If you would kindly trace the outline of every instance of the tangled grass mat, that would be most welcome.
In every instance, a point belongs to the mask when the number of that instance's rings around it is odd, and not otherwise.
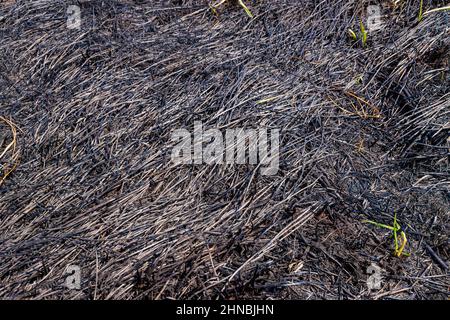
[[[10,0],[0,2],[0,297],[4,299],[209,299],[213,298],[292,299],[447,299],[449,291],[448,267],[449,249],[449,13],[441,9],[446,1],[362,1],[264,1],[243,1],[247,10],[237,2],[179,1],[32,1]],[[172,132],[177,129],[193,130],[196,120],[208,128],[272,128],[280,131],[279,168],[275,176],[260,175],[257,165],[175,165],[171,162]],[[80,289],[70,290],[66,282],[68,265],[81,268]],[[379,265],[383,276],[379,288],[368,287],[368,266]],[[67,10],[71,4],[80,8],[80,28],[69,28],[73,13]],[[379,27],[371,27],[368,4],[379,7]],[[393,226],[394,214],[400,231],[379,226]],[[406,237],[392,240],[395,232]]]

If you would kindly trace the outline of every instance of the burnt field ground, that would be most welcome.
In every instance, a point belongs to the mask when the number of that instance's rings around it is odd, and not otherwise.
[[[0,299],[448,299],[450,284],[448,275],[450,204],[449,141],[450,115],[449,31],[450,11],[433,10],[449,5],[442,1],[397,1],[287,1],[245,1],[254,18],[249,17],[237,1],[227,1],[212,10],[207,1],[38,1],[4,0],[0,2]],[[171,161],[172,133],[179,128],[193,132],[194,122],[202,122],[205,129],[266,128],[279,130],[279,168],[275,175],[261,175],[259,165],[202,164],[176,165]],[[79,289],[67,288],[67,266],[79,266],[81,273]],[[80,8],[80,28],[73,28],[69,4]],[[380,284],[371,287],[370,265],[380,267]],[[378,27],[374,26],[368,4],[379,8]],[[402,230],[394,231],[373,223],[393,226],[395,217]],[[368,37],[363,36],[361,20]]]

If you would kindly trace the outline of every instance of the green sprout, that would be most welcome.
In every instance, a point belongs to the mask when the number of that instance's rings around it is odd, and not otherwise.
[[[355,32],[351,29],[348,29],[349,36],[355,41],[357,41],[357,36]]]
[[[357,41],[358,39],[358,38],[360,39],[363,46],[363,47],[366,45],[368,37],[368,33],[365,28],[363,23],[361,19],[360,24],[360,28],[359,37],[358,36],[352,29],[348,29],[348,33],[352,40]]]
[[[252,18],[254,17],[252,13],[248,7],[247,7],[243,1],[244,0],[237,0],[238,3],[244,10],[249,17]],[[221,5],[225,3],[228,0],[221,0],[221,1],[214,5],[210,5],[210,7],[214,14],[217,14],[217,12],[216,8]]]
[[[423,19],[423,0],[421,0],[420,3],[420,7],[418,16],[418,20],[420,23]]]
[[[238,2],[244,10],[249,17],[252,18],[253,18],[253,15],[249,9],[244,3],[242,0],[238,0]]]
[[[365,46],[367,41],[367,35],[368,35],[367,31],[366,31],[363,23],[361,19],[360,24],[360,29],[361,35],[362,45]]]
[[[380,228],[390,229],[393,233],[394,243],[395,248],[394,252],[395,256],[400,257],[403,255],[406,256],[410,256],[410,254],[403,251],[407,243],[407,239],[406,234],[402,229],[398,222],[397,221],[397,215],[395,212],[394,217],[393,225],[391,226],[379,223],[374,221],[369,220],[365,220],[362,222],[372,224]]]

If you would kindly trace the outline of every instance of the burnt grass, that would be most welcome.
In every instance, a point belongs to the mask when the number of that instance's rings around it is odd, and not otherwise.
[[[449,294],[449,114],[449,12],[434,12],[418,22],[419,2],[406,0],[396,8],[388,1],[246,1],[255,18],[251,20],[234,1],[220,6],[214,15],[206,1],[31,1],[9,0],[0,2],[0,270],[0,299],[269,299],[447,299]],[[170,160],[172,130],[183,128],[193,131],[194,121],[202,121],[206,128],[278,128],[280,132],[280,164],[276,176],[262,176],[257,165],[174,165]],[[380,5],[383,27],[369,33],[366,45],[349,39],[348,28],[358,31],[360,18],[366,23],[368,4]],[[395,213],[409,240],[405,249],[411,256],[395,257],[391,232],[363,222],[367,219],[391,225]],[[81,266],[81,289],[71,291],[64,285],[67,265]],[[381,289],[370,290],[366,283],[371,263],[383,268]],[[81,29],[67,28],[67,7],[74,4],[81,8]],[[425,1],[425,10],[442,7],[446,1]]]

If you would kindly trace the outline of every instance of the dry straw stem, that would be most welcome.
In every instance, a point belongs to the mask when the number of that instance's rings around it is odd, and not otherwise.
[[[431,9],[423,13],[423,15],[427,15],[431,13],[441,12],[448,11],[450,10],[450,5],[448,5],[443,7]]]
[[[6,179],[17,167],[19,163],[19,153],[17,149],[17,129],[15,124],[11,120],[7,119],[0,115],[0,121],[6,123],[9,127],[11,131],[12,137],[12,141],[6,145],[5,149],[0,151],[0,162],[4,163],[3,166],[3,175],[0,179],[0,187],[4,183]],[[3,159],[3,158],[9,154],[11,154],[9,159],[5,163]]]

